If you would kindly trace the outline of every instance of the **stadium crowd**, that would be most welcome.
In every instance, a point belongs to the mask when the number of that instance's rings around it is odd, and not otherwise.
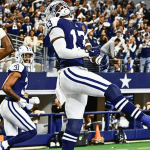
[[[72,19],[83,22],[88,26],[87,35],[90,42],[93,47],[97,46],[101,47],[110,40],[114,41],[117,37],[121,40],[120,44],[114,48],[115,58],[110,58],[110,66],[108,71],[111,72],[150,72],[150,13],[150,9],[146,6],[146,2],[142,1],[136,4],[135,5],[133,1],[125,0],[63,0],[70,6]],[[46,21],[46,17],[44,12],[47,7],[51,2],[51,0],[46,1],[42,0],[4,0],[2,3],[2,17],[1,15],[0,20],[2,27],[6,29],[8,34],[19,36],[18,38],[22,43],[23,45],[27,45],[32,48],[36,56],[36,63],[42,63],[43,53],[43,47],[48,47],[48,57],[51,61],[47,63],[48,67],[47,71],[51,71],[55,65],[54,52],[53,48],[51,44],[44,41],[49,41],[47,33],[45,26]]]

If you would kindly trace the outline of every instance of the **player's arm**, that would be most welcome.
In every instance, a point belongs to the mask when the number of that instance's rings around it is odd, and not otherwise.
[[[85,50],[88,50],[92,48],[91,44],[88,39],[87,35],[84,36],[85,44]]]
[[[1,32],[1,44],[3,48],[0,48],[0,61],[2,59],[11,53],[14,52],[14,48],[10,40],[3,30],[0,30]]]
[[[72,59],[84,57],[89,57],[89,54],[87,53],[83,50],[79,48],[75,48],[70,50],[71,49],[65,48],[67,47],[66,44],[64,32],[62,29],[57,27],[58,28],[53,28],[50,33],[50,37],[51,43],[52,43],[57,54],[60,58],[67,59]]]
[[[2,87],[2,89],[7,95],[11,97],[17,101],[21,100],[20,99],[20,96],[16,94],[12,88],[13,86],[16,82],[21,76],[22,75],[18,72],[12,72],[12,74],[11,72],[5,81]]]
[[[52,32],[55,32],[56,33],[56,31],[54,30],[59,30],[59,32],[57,31],[57,33],[58,33],[62,36],[58,36],[57,38],[51,38],[54,40],[51,40],[51,42],[53,45],[55,49],[55,50],[60,58],[69,59],[79,58],[84,57],[89,57],[90,55],[89,51],[85,51],[79,48],[75,48],[70,51],[70,49],[67,49],[66,46],[66,42],[64,36],[64,31],[63,33],[62,29],[58,28],[54,28],[51,33],[50,37],[53,37],[54,33]],[[87,50],[91,49],[91,45],[87,37],[86,36],[84,37],[85,43],[85,50]],[[55,35],[56,37],[57,35],[55,33]]]

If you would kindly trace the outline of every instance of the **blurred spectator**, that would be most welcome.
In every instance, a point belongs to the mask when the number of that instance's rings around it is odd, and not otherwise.
[[[126,70],[127,74],[128,73],[134,72],[132,71],[133,69],[131,66],[132,57],[127,57]]]
[[[61,130],[62,124],[62,116],[61,115],[59,116],[54,116],[53,119],[53,133],[58,132],[62,131]],[[61,108],[60,105],[60,103],[57,97],[55,100],[55,102],[52,106],[51,111],[52,109],[52,113],[61,113],[65,112],[64,108],[64,104]]]
[[[41,111],[39,110],[39,106],[36,104],[34,104],[32,109],[31,110],[31,114],[37,114],[37,116],[35,116],[31,117],[31,119],[35,125],[37,125],[39,120],[40,120],[40,114],[44,114],[45,112],[46,111]]]
[[[99,39],[99,46],[101,47],[106,43],[108,42],[108,38],[107,38],[105,30],[103,30],[101,34],[101,37]]]
[[[23,6],[21,9],[21,13],[24,18],[27,16],[29,16],[28,11],[27,13],[27,8]]]
[[[46,16],[44,12],[45,11],[45,7],[43,6],[41,6],[39,12],[39,19],[43,21],[44,21]]]
[[[7,32],[10,34],[17,35],[18,37],[19,33],[19,29],[20,29],[22,25],[17,21],[15,19],[13,14],[10,14],[9,17],[10,20],[6,22],[6,25],[5,25],[7,29]]]
[[[94,117],[94,115],[86,115],[84,116],[85,124],[84,129],[89,131],[93,131],[94,130],[93,127],[93,122],[92,124]]]
[[[148,11],[143,18],[144,19],[147,21],[148,25],[150,25],[150,18],[149,20],[150,16],[150,7]]]
[[[97,38],[92,36],[94,35],[93,29],[88,29],[87,34],[89,42],[91,43],[92,47],[98,46]]]
[[[23,45],[27,45],[27,46],[31,47],[34,53],[36,52],[36,48],[38,44],[38,41],[36,36],[34,36],[35,34],[35,32],[32,28],[29,32],[29,35],[28,36],[24,38],[24,42]]]
[[[116,114],[117,123],[115,128],[118,129],[124,129],[122,130],[127,129],[129,128],[129,121],[127,119],[125,114],[121,113],[122,114]]]
[[[36,31],[35,36],[37,36],[37,38],[39,34],[43,33],[43,25],[41,23],[38,27],[38,29]]]
[[[4,6],[5,8],[4,9],[4,13],[9,14],[11,14],[10,7],[10,6],[7,2]]]
[[[115,57],[120,49],[126,51],[127,47],[126,46],[125,41],[122,36],[122,31],[121,30],[117,30],[116,32],[116,36],[112,37],[110,40],[110,41],[114,41],[116,38],[120,39],[120,40],[119,44],[115,47],[114,53],[115,51]]]
[[[43,43],[45,48],[47,48],[47,56],[46,67],[46,71],[49,73],[47,74],[51,73],[50,74],[52,73],[56,63],[55,51],[53,46],[50,41],[49,34],[47,34],[44,38],[44,43]]]
[[[38,41],[36,42],[38,42],[36,50],[36,62],[38,63],[42,63],[43,53],[43,35],[41,32],[38,36]]]
[[[119,57],[115,56],[114,61],[115,61],[114,64],[114,72],[121,72],[121,60],[117,58]]]
[[[140,62],[141,60],[140,67],[140,72],[144,72],[147,71],[145,72],[150,72],[150,44],[149,40],[145,40],[142,45],[141,43],[139,47],[140,49],[141,47],[141,55]],[[145,71],[144,70],[145,68]]]
[[[30,31],[33,27],[33,25],[30,21],[30,17],[28,16],[26,16],[25,19],[25,23],[22,24],[22,26],[21,30],[23,33],[24,34],[27,36],[27,34],[28,36]]]
[[[134,60],[136,56],[135,52],[136,53],[137,44],[136,46],[135,38],[133,37],[131,37],[131,39],[126,41],[127,45],[126,43],[127,50],[126,53],[127,53],[125,58],[124,59],[125,64],[127,64],[127,67],[126,67],[128,71],[126,72],[130,72],[133,73],[134,72],[133,68]]]
[[[28,8],[29,4],[29,1],[27,0],[23,0],[22,5],[23,6],[27,8]]]

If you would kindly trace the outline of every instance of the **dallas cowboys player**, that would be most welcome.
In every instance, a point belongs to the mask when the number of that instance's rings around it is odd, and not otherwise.
[[[58,76],[56,92],[61,104],[66,101],[65,107],[68,120],[68,122],[63,138],[62,150],[73,150],[75,146],[78,136],[80,132],[83,121],[83,115],[85,107],[87,103],[87,95],[93,96],[100,97],[106,96],[116,108],[130,116],[143,122],[147,125],[150,130],[150,117],[145,115],[138,109],[134,105],[124,98],[119,88],[115,85],[98,75],[88,71],[84,68],[83,57],[92,57],[97,55],[97,50],[95,49],[88,50],[88,54],[84,49],[86,46],[85,40],[86,30],[82,30],[86,27],[82,24],[77,22],[72,22],[70,16],[70,11],[69,7],[65,2],[61,1],[53,1],[48,7],[45,12],[47,17],[47,23],[46,25],[49,31],[50,39],[55,49],[57,57],[60,63],[61,69]],[[105,57],[98,56],[94,61],[98,64],[106,65]]]
[[[14,51],[14,48],[11,42],[2,28],[0,28],[0,60],[4,58]],[[1,47],[2,45],[2,49]]]
[[[9,69],[8,72],[8,76],[4,83],[2,87],[2,90],[7,94],[4,100],[2,101],[1,106],[1,114],[4,120],[4,128],[6,133],[7,139],[6,141],[2,142],[1,143],[0,150],[3,150],[8,148],[17,143],[19,143],[27,140],[34,137],[37,133],[36,128],[34,124],[31,120],[27,113],[22,109],[27,103],[38,104],[40,102],[38,97],[33,97],[30,99],[24,97],[24,93],[28,83],[28,74],[25,66],[29,66],[28,67],[32,64],[33,60],[33,53],[31,49],[27,46],[22,46],[18,48],[18,49],[15,53],[16,63],[12,64]],[[19,134],[18,133],[18,128],[19,128],[25,131]]]

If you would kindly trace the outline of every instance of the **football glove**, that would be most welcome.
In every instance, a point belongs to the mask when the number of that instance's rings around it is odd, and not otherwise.
[[[21,107],[25,107],[27,103],[34,104],[39,104],[40,102],[39,98],[37,97],[33,97],[29,99],[29,98],[22,97],[21,96],[20,101],[18,101]]]
[[[95,63],[99,65],[100,65],[101,71],[102,71],[108,68],[109,65],[106,53],[104,56],[99,55],[95,60]]]
[[[99,56],[100,54],[100,50],[99,46],[95,46],[97,47],[93,47],[90,49],[85,51],[88,53],[89,53],[89,57]]]

